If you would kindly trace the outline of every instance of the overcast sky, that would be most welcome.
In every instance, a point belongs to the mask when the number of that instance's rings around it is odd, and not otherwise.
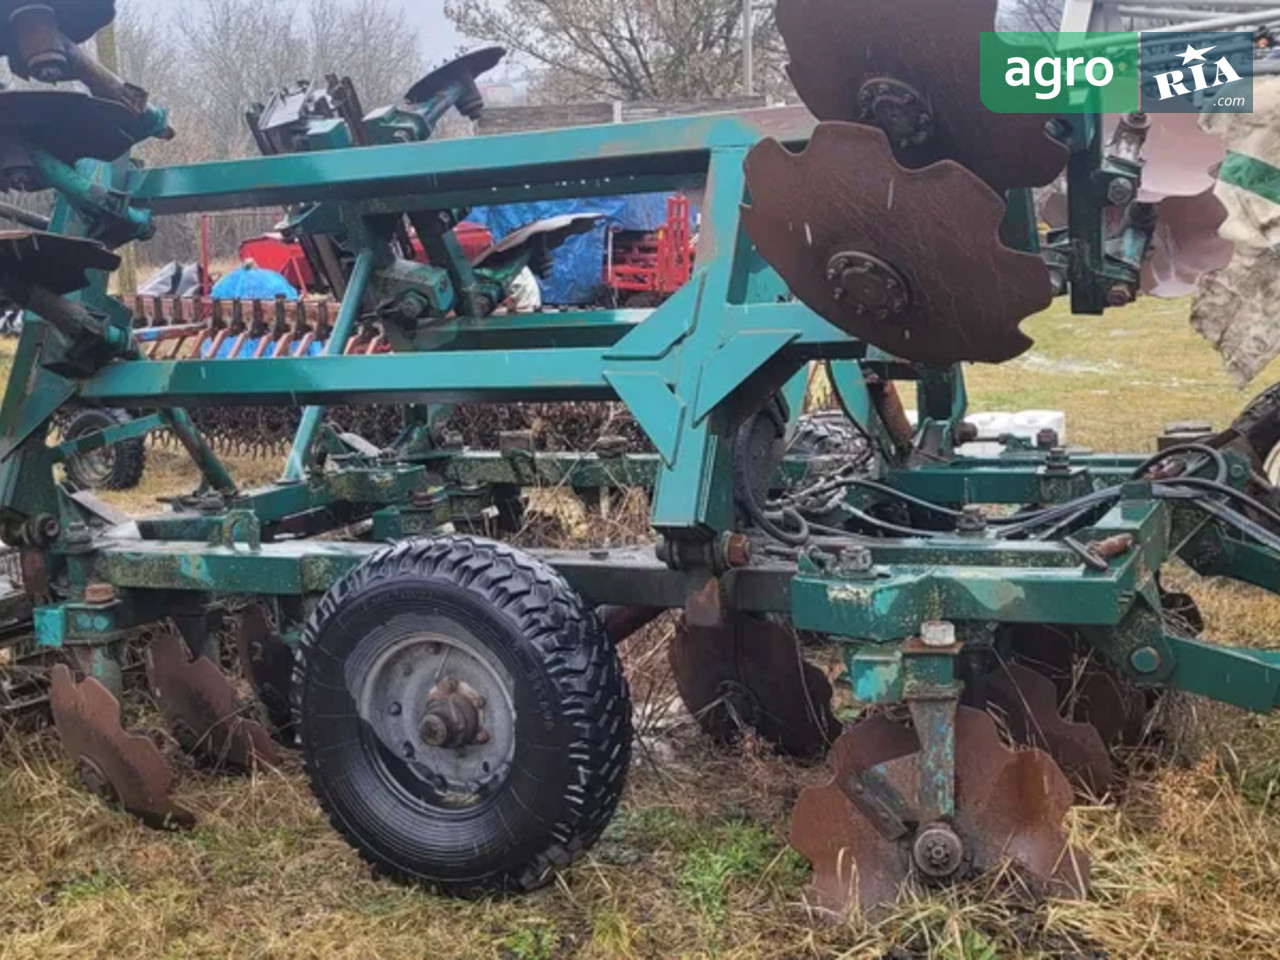
[[[436,64],[450,56],[464,41],[443,13],[444,0],[392,0],[403,7],[419,34],[423,49],[429,63]],[[121,6],[125,4],[142,11],[153,11],[158,14],[170,14],[174,7],[174,0],[122,0]]]

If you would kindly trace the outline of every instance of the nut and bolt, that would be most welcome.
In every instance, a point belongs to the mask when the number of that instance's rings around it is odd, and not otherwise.
[[[1108,202],[1114,205],[1123,205],[1131,201],[1135,195],[1135,188],[1132,180],[1122,177],[1117,177],[1108,183],[1106,195]]]
[[[1069,469],[1071,462],[1069,454],[1065,447],[1058,446],[1052,448],[1048,453],[1044,462],[1046,469],[1056,472],[1062,472]]]
[[[107,583],[92,583],[85,586],[84,597],[85,603],[91,605],[108,605],[116,599],[116,591],[114,585]]]
[[[921,624],[920,639],[924,646],[938,649],[955,646],[956,642],[956,632],[954,623],[947,621],[927,621]]]
[[[730,568],[737,568],[744,567],[750,564],[752,557],[752,548],[750,539],[746,535],[739,533],[735,533],[727,536],[724,541],[724,558],[726,565]]]
[[[962,515],[957,518],[957,532],[966,535],[983,534],[987,529],[989,522],[979,506],[966,506],[963,510]]]
[[[1037,433],[1036,440],[1037,447],[1043,449],[1063,449],[1060,445],[1061,441],[1058,432],[1050,428],[1044,428]]]
[[[850,576],[867,576],[874,571],[874,557],[871,550],[867,546],[855,545],[842,550],[840,554],[839,573]]]

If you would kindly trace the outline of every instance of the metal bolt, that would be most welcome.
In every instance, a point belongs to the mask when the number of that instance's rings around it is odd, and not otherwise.
[[[449,677],[442,681],[439,685],[439,690],[446,695],[450,695],[456,692],[459,685],[457,679]]]
[[[1120,177],[1111,180],[1107,188],[1107,200],[1114,205],[1121,205],[1126,204],[1132,200],[1135,194],[1134,183],[1126,178]]]
[[[1156,672],[1161,668],[1162,659],[1158,650],[1151,646],[1145,646],[1134,650],[1130,657],[1130,664],[1138,673],[1151,674]]]
[[[933,648],[942,648],[954,646],[956,642],[956,634],[954,622],[946,621],[927,621],[921,624],[920,639],[925,646]]]
[[[402,745],[401,752],[402,756],[406,759],[412,759],[416,753],[415,749],[411,743],[406,742]]]
[[[962,514],[957,520],[957,532],[964,534],[980,534],[986,531],[988,524],[986,516],[978,506],[966,506]]]
[[[868,547],[860,545],[844,548],[840,555],[840,572],[849,575],[865,575],[874,571],[874,556]]]
[[[474,742],[478,744],[484,744],[490,742],[491,736],[487,730],[481,730],[475,735]]]
[[[1113,307],[1119,307],[1124,306],[1131,302],[1133,298],[1133,294],[1127,286],[1121,284],[1117,284],[1110,287],[1107,292],[1106,297],[1107,305]]]
[[[419,730],[421,739],[429,746],[440,747],[447,743],[450,737],[449,726],[443,717],[435,714],[427,714],[423,719]]]
[[[397,702],[390,704],[388,709],[390,716],[397,717],[402,715],[403,709],[401,704]]]
[[[107,583],[92,583],[85,586],[84,599],[87,604],[94,605],[106,605],[116,600],[116,591],[114,585]]]
[[[736,533],[728,535],[724,541],[724,558],[727,565],[731,568],[737,568],[749,565],[752,558],[752,548],[750,539],[744,534]]]

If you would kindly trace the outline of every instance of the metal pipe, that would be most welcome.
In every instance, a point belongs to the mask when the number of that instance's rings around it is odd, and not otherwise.
[[[1269,8],[1274,6],[1274,0],[1189,0],[1184,4],[1178,3],[1171,0],[1126,0],[1125,7],[1144,8],[1167,6],[1193,6],[1203,8],[1224,8],[1230,10]]]
[[[1142,18],[1146,17],[1184,21],[1194,21],[1206,18],[1211,18],[1218,15],[1215,11],[1200,9],[1160,7],[1146,7],[1131,5],[1117,6],[1117,12],[1122,15]],[[1275,0],[1268,0],[1269,4]]]
[[[743,56],[744,94],[749,97],[754,95],[754,53],[753,48],[754,32],[752,0],[743,0]]]
[[[238,492],[237,486],[227,470],[197,428],[186,411],[178,407],[161,411],[161,416],[171,431],[191,457],[209,486],[225,497],[234,497]]]
[[[335,325],[326,344],[324,355],[328,357],[339,357],[343,355],[353,332],[372,276],[375,255],[372,249],[364,247],[357,256]],[[282,478],[282,482],[300,482],[306,477],[306,458],[318,432],[326,408],[319,406],[309,406],[303,412]]]
[[[1189,22],[1154,28],[1142,31],[1144,33],[1172,33],[1198,31],[1209,31],[1238,26],[1255,26],[1259,23],[1280,20],[1280,9],[1270,7],[1253,13],[1237,13],[1201,21]]]
[[[34,212],[25,210],[18,206],[4,201],[0,201],[0,217],[39,231],[48,231],[50,224],[50,219]]]

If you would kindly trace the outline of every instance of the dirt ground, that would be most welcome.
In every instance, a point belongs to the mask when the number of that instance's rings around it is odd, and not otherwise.
[[[803,904],[806,865],[786,847],[787,816],[798,790],[823,772],[778,759],[750,744],[731,750],[711,747],[673,704],[660,625],[626,652],[636,696],[640,748],[621,811],[600,846],[546,890],[522,898],[461,902],[377,880],[323,821],[294,759],[240,780],[180,769],[178,797],[201,815],[197,829],[175,835],[149,831],[78,790],[51,734],[10,732],[0,753],[0,957],[419,957],[548,960],[555,958],[933,958],[979,960],[1007,957],[1148,958],[1280,956],[1280,723],[1180,697],[1169,701],[1162,742],[1122,757],[1124,774],[1111,794],[1072,811],[1069,828],[1093,859],[1093,893],[1086,903],[1033,903],[1010,877],[992,877],[928,896],[908,893],[887,917],[831,925],[811,916]],[[1053,310],[1025,324],[1038,343],[1030,355],[1000,368],[975,368],[970,379],[974,410],[1065,409],[1071,442],[1109,449],[1148,450],[1165,421],[1202,418],[1224,426],[1249,397],[1232,389],[1213,352],[1188,328],[1186,303],[1147,302],[1101,320]],[[1200,600],[1212,636],[1235,643],[1280,646],[1280,601],[1249,588],[1199,580],[1184,571],[1176,576]],[[174,454],[155,449],[147,484],[119,502],[143,510],[155,496],[192,483]],[[242,483],[266,482],[280,469],[277,463],[235,462]],[[1275,367],[1255,390],[1279,378]]]

